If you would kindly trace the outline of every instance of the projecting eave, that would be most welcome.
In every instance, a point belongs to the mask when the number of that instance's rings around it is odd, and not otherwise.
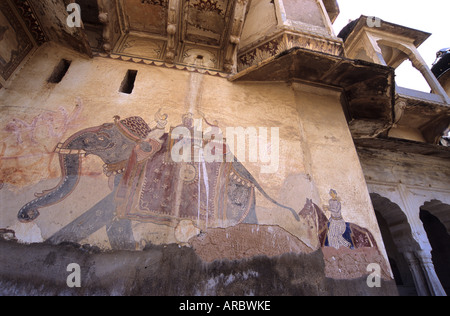
[[[340,13],[340,9],[337,1],[335,0],[324,0],[323,2],[329,16],[332,23],[334,23]]]
[[[416,129],[420,131],[426,141],[431,144],[436,143],[446,130],[450,123],[450,107],[445,102],[441,96],[405,88],[397,87],[396,93],[395,116],[396,124]]]
[[[426,32],[418,30],[404,26],[385,21],[381,19],[377,19],[380,23],[379,25],[375,24],[376,21],[374,17],[370,17],[363,15],[359,18],[351,22],[340,31],[338,37],[342,38],[345,43],[347,40],[360,33],[361,29],[368,28],[378,32],[383,32],[389,34],[395,35],[409,40],[414,43],[415,46],[418,47],[430,37],[431,33]],[[371,28],[369,24],[374,23],[374,24]]]
[[[395,152],[415,154],[419,155],[437,157],[437,158],[450,159],[450,147],[446,147],[438,145],[432,144],[403,139],[393,138],[364,138],[360,139],[354,139],[355,145],[359,151],[363,149],[371,149]]]
[[[361,119],[375,121],[381,126],[392,121],[392,114],[393,98],[395,94],[394,72],[393,68],[358,60],[354,60],[300,48],[293,48],[246,69],[229,78],[233,81],[298,81],[340,89],[346,101],[346,114],[349,121]]]

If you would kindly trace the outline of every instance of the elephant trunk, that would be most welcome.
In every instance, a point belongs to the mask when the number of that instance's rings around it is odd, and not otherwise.
[[[62,175],[60,182],[54,189],[48,190],[38,194],[35,194],[36,198],[21,208],[18,214],[19,221],[26,223],[35,220],[39,215],[39,209],[53,205],[65,199],[75,188],[78,183],[81,169],[81,163],[80,154],[61,154],[60,152],[59,157]]]
[[[53,205],[58,203],[67,197],[74,190],[78,183],[81,171],[81,156],[88,154],[84,148],[83,141],[88,133],[97,133],[102,127],[95,127],[93,128],[85,129],[73,135],[64,142],[57,145],[54,152],[59,154],[59,159],[61,171],[61,179],[58,185],[54,188],[41,193],[35,194],[36,198],[21,208],[18,214],[18,220],[21,222],[27,223],[36,219],[39,215],[39,209]]]

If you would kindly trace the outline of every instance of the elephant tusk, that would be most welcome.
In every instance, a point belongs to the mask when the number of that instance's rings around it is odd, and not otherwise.
[[[79,150],[72,149],[68,149],[62,148],[63,144],[61,143],[60,143],[55,147],[54,152],[56,153],[64,155],[86,155],[87,153],[86,151],[81,149]]]

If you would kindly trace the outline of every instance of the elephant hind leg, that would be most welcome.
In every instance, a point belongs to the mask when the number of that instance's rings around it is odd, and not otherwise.
[[[256,206],[256,201],[255,197],[254,190],[251,190],[252,193],[248,203],[246,213],[244,214],[245,216],[241,222],[241,223],[250,224],[258,224],[258,220],[257,218],[255,204]]]
[[[243,223],[250,224],[257,224],[258,222],[255,209],[256,202],[255,195],[255,189],[251,187],[246,186],[236,182],[232,182],[229,186],[226,198],[227,198],[226,211],[226,217],[229,222],[237,224]]]

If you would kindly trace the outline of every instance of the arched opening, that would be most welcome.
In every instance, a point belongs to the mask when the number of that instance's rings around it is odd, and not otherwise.
[[[395,243],[392,234],[390,230],[389,225],[386,220],[380,212],[376,210],[375,212],[387,253],[388,257],[396,284],[400,295],[403,296],[416,296],[417,294],[415,287],[414,280],[410,270],[407,262]]]
[[[438,218],[445,227],[448,234],[450,234],[450,205],[442,202],[438,200],[432,200],[428,202],[425,202],[421,208],[419,209],[424,210],[425,210],[429,212]]]
[[[450,206],[435,200],[425,203],[420,210],[420,218],[422,222],[432,249],[431,254],[434,267],[437,275],[447,295],[450,295],[450,236],[448,228],[450,212]],[[444,224],[446,221],[447,226]]]
[[[405,256],[405,253],[412,253],[419,249],[417,242],[413,239],[410,226],[405,215],[398,205],[392,202],[387,198],[372,192],[371,197],[378,223],[389,259],[400,296],[414,296],[418,295],[416,288],[416,279],[411,270],[410,264]]]
[[[409,55],[413,54],[411,51],[402,45],[385,40],[380,40],[376,42],[381,50],[384,61],[389,66],[395,69],[396,75],[396,84],[401,87],[417,90],[424,92],[430,92],[430,84],[426,80],[421,72],[413,66],[412,62],[406,62],[411,61]]]

